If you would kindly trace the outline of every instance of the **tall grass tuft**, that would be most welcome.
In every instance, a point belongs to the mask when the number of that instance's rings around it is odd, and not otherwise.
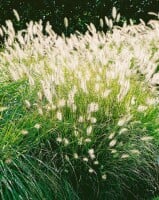
[[[113,25],[113,21],[106,18],[106,22],[110,29],[107,33],[97,32],[94,24],[89,24],[87,32],[83,35],[79,33],[67,37],[56,35],[49,23],[43,28],[42,21],[36,22],[30,21],[27,25],[27,29],[15,33],[12,22],[8,20],[5,27],[1,27],[0,31],[1,35],[5,35],[5,48],[0,54],[0,129],[1,179],[1,199],[106,199],[144,199],[152,197],[159,192],[158,181],[158,147],[159,141],[158,132],[159,128],[158,83],[159,85],[158,62],[159,21],[151,21],[147,27],[142,21],[140,25],[125,25],[121,28]],[[118,16],[113,7],[113,19]]]

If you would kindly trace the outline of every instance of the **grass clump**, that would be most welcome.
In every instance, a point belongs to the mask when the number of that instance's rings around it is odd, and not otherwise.
[[[147,199],[154,196],[158,191],[158,167],[157,163],[158,149],[158,135],[159,125],[157,83],[158,85],[157,59],[158,51],[157,46],[152,48],[152,42],[158,40],[157,30],[159,26],[159,22],[151,22],[149,28],[142,24],[135,26],[125,26],[120,29],[116,27],[106,34],[102,32],[97,32],[93,24],[88,25],[88,31],[83,35],[78,33],[67,38],[56,35],[49,24],[45,28],[46,35],[43,34],[44,28],[41,21],[37,23],[30,22],[26,29],[15,34],[11,21],[6,21],[6,28],[2,27],[2,32],[7,33],[4,51],[0,52],[0,112],[1,122],[0,129],[1,169],[2,173],[0,190],[2,199],[104,199]]]
[[[33,199],[50,199],[48,198],[57,199],[69,199],[70,194],[72,199],[78,199],[71,187],[70,187],[68,183],[66,188],[65,186],[65,182],[59,177],[57,177],[56,170],[50,168],[46,165],[40,161],[35,158],[26,156],[21,156],[21,158],[13,160],[9,159],[8,158],[5,162],[1,161],[0,166],[1,171],[1,175],[0,182],[1,180],[0,189],[0,195],[2,200],[7,200],[11,199],[15,200],[28,199],[28,200]]]

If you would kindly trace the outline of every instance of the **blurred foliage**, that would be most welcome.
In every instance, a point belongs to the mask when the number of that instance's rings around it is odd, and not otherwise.
[[[115,0],[117,1],[111,0],[78,0],[41,0],[37,1],[31,0],[0,0],[0,24],[4,24],[6,19],[12,19],[14,23],[16,28],[19,29],[24,28],[27,22],[31,20],[38,21],[36,20],[42,19],[44,23],[49,20],[54,30],[60,35],[63,31],[66,35],[66,31],[63,22],[64,17],[67,17],[69,20],[69,26],[67,31],[67,35],[68,34],[72,33],[77,30],[81,32],[85,32],[86,28],[86,24],[88,24],[91,22],[95,24],[98,30],[100,28],[99,23],[99,19],[105,16],[110,16],[111,14],[112,7],[115,6],[122,16],[121,21],[126,20],[132,18],[134,22],[138,23],[141,17],[144,21],[148,21],[152,17],[146,13],[151,12],[159,12],[159,0]],[[12,11],[13,9],[17,10],[19,14],[21,19],[19,23],[17,23]]]

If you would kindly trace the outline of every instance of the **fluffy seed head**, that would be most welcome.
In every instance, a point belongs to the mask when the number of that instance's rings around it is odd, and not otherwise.
[[[21,133],[23,135],[27,135],[28,133],[28,131],[26,130],[22,130]]]
[[[90,135],[92,132],[92,126],[88,126],[86,131],[87,135]]]
[[[103,174],[102,177],[103,180],[106,180],[107,179],[107,175],[105,174]]]
[[[116,145],[117,141],[116,139],[113,139],[109,144],[110,147],[114,147]]]
[[[41,125],[37,123],[37,124],[34,125],[34,128],[39,129],[41,128]]]
[[[62,113],[58,111],[56,114],[56,118],[60,121],[62,121]]]

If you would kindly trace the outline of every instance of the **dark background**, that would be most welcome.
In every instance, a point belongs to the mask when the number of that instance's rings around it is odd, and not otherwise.
[[[6,19],[11,19],[14,23],[17,30],[25,27],[27,22],[31,20],[36,21],[43,18],[43,22],[49,21],[52,25],[55,32],[59,34],[63,32],[66,33],[66,31],[63,22],[64,17],[67,17],[69,20],[69,26],[67,31],[67,35],[68,34],[72,33],[77,30],[81,32],[85,32],[86,28],[86,24],[93,23],[96,25],[97,29],[100,29],[99,23],[99,19],[105,16],[111,16],[111,11],[113,6],[115,6],[122,16],[119,24],[122,24],[123,21],[132,18],[135,23],[138,23],[140,18],[141,18],[146,22],[153,17],[147,14],[149,11],[158,13],[159,9],[159,0],[119,0],[115,1],[111,0],[37,0],[39,1],[33,0],[0,0],[0,25],[4,24]],[[21,18],[20,22],[16,22],[15,18],[13,14],[13,9],[17,10]]]

